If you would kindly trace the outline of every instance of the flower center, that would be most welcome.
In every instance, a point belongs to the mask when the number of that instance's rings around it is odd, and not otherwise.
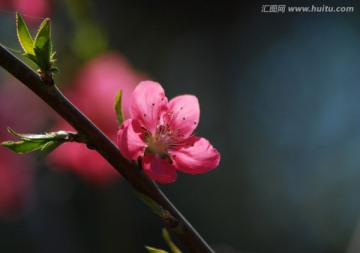
[[[166,140],[164,137],[160,136],[155,133],[156,134],[149,135],[147,136],[146,141],[149,151],[153,152],[152,153],[161,155],[167,153],[168,147]]]
[[[164,159],[167,159],[172,164],[172,157],[169,153],[169,150],[175,147],[185,145],[184,140],[184,135],[179,128],[173,129],[173,120],[178,114],[174,115],[174,111],[170,111],[162,116],[158,116],[156,119],[157,126],[155,131],[153,132],[143,127],[145,134],[145,141],[147,145],[146,151],[150,152]],[[185,118],[182,119],[185,120]]]
[[[169,127],[168,123],[164,125],[159,125],[154,133],[147,132],[146,135],[146,140],[148,151],[153,152],[151,153],[156,154],[163,158],[169,156],[168,151],[177,141],[173,136],[173,130]]]

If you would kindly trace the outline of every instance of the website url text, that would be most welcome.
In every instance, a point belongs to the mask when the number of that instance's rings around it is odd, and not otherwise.
[[[262,5],[261,12],[266,13],[286,13],[284,12],[293,13],[347,13],[354,12],[354,7],[350,6],[346,7],[336,7],[323,5],[321,6],[313,6],[315,5],[309,6],[296,6],[276,5]]]

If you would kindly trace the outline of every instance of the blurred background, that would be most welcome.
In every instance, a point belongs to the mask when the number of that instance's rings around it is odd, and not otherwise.
[[[0,41],[20,57],[15,28],[15,11],[20,10],[34,33],[44,17],[51,17],[53,41],[60,73],[55,76],[56,82],[62,91],[111,138],[115,139],[117,127],[112,107],[118,89],[124,89],[124,108],[131,92],[139,81],[149,79],[162,83],[168,98],[187,93],[196,95],[200,100],[201,120],[196,133],[210,140],[222,155],[220,166],[211,172],[195,176],[180,174],[175,184],[159,186],[216,251],[222,253],[252,252],[257,253],[313,252],[320,253],[360,252],[360,230],[357,225],[360,214],[360,75],[360,5],[354,1],[264,1],[260,3],[241,3],[237,1],[186,1],[140,0],[136,1],[56,0],[0,0]],[[162,224],[141,201],[134,196],[130,186],[95,153],[78,144],[65,144],[44,160],[36,161],[36,154],[16,155],[0,146],[0,252],[19,253],[145,252],[144,245],[166,248],[161,236]],[[38,133],[70,128],[47,106],[11,76],[0,69],[0,142],[14,138],[5,131],[8,125],[18,132]],[[349,6],[355,8],[353,13],[261,13],[263,5],[280,5],[291,6]]]

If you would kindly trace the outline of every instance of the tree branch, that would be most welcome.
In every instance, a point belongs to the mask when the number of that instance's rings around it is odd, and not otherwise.
[[[106,159],[131,185],[136,192],[139,198],[143,200],[160,218],[168,229],[174,233],[178,238],[191,252],[198,253],[212,253],[214,252],[190,224],[166,197],[152,180],[148,178],[138,166],[123,157],[120,153],[116,145],[106,136],[83,114],[70,102],[64,96],[55,85],[49,85],[42,81],[37,73],[32,70],[19,59],[11,53],[0,44],[0,65],[36,94],[77,130],[81,134],[86,137],[90,145]]]

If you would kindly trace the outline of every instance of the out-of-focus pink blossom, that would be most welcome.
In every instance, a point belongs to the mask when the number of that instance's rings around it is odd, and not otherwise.
[[[125,117],[129,116],[128,108],[130,96],[137,83],[145,77],[141,74],[136,72],[131,68],[126,60],[120,55],[116,53],[107,53],[99,56],[90,62],[82,69],[78,73],[70,90],[66,92],[67,97],[111,139],[116,142],[116,135],[118,128],[114,108],[114,103],[116,95],[119,90],[123,90],[122,101],[123,109]],[[92,183],[99,184],[104,184],[113,181],[120,176],[96,151],[87,149],[84,144],[70,143],[66,143],[61,146],[52,153],[49,157],[50,161],[60,169],[73,171],[83,178]],[[73,130],[70,126],[61,120],[55,128],[58,130]]]
[[[50,111],[47,105],[38,98],[28,89],[14,79],[8,80],[5,78],[0,81],[0,142],[8,140],[16,140],[6,130],[7,127],[11,127],[16,131],[22,133],[31,133],[40,131],[47,125]],[[21,214],[26,208],[29,203],[29,199],[32,199],[33,177],[35,167],[31,156],[16,154],[4,147],[0,146],[0,219],[11,218],[15,215]]]
[[[38,22],[44,19],[44,18],[49,17],[51,10],[51,0],[0,0],[0,7],[6,9],[10,11],[19,11],[23,16],[27,23],[31,24],[40,23]]]
[[[129,159],[136,160],[141,156],[142,166],[146,174],[151,178],[161,183],[170,183],[175,181],[177,176],[176,169],[185,173],[196,174],[208,172],[218,166],[220,159],[220,155],[216,149],[206,139],[195,136],[193,133],[199,122],[200,112],[198,100],[194,95],[184,95],[178,96],[168,101],[163,89],[160,84],[150,81],[146,81],[140,83],[133,92],[130,104],[130,119],[124,121],[118,133],[118,145],[123,156]]]
[[[20,214],[26,209],[27,205],[33,196],[32,197],[33,187],[33,181],[34,167],[29,157],[22,157],[20,158],[18,154],[16,154],[9,150],[5,150],[5,148],[1,148],[0,155],[0,219],[4,219],[11,218]]]
[[[9,127],[13,128],[16,132],[23,133],[34,133],[38,132],[40,127],[43,130],[48,123],[50,115],[54,112],[39,98],[31,91],[22,84],[14,79],[0,80],[0,138],[11,137],[5,128]]]

